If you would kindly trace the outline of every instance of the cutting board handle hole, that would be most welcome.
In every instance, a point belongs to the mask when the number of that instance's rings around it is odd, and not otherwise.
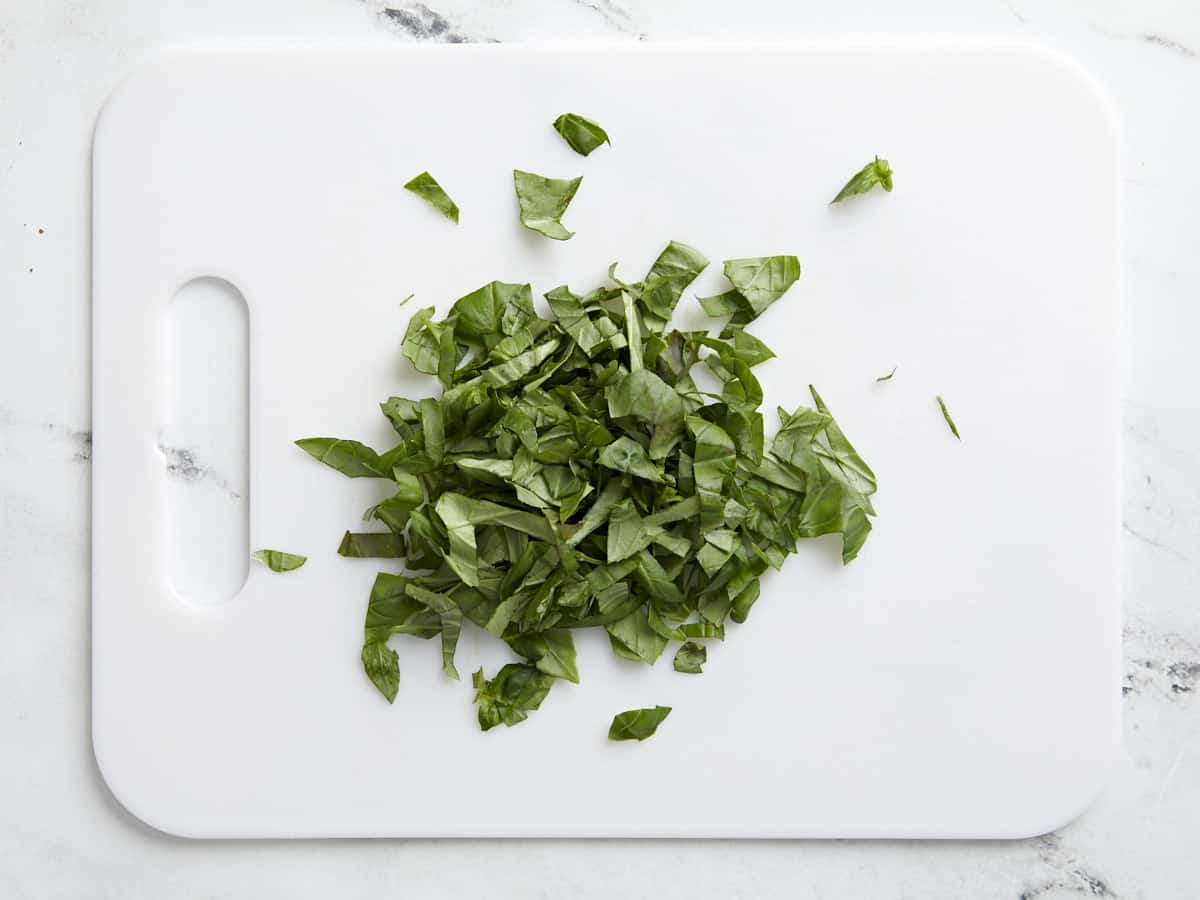
[[[206,606],[222,604],[237,596],[245,582],[249,563],[249,331],[247,302],[240,290],[223,278],[201,277],[189,280],[171,297],[167,314],[166,401],[159,441],[165,482],[167,575],[173,589],[184,601]]]

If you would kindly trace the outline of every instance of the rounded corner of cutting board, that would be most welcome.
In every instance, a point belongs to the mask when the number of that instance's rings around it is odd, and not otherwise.
[[[139,779],[129,771],[126,759],[118,747],[110,745],[105,737],[105,728],[101,725],[102,719],[94,716],[92,730],[92,749],[97,771],[104,786],[115,801],[124,811],[144,825],[160,833],[174,838],[195,839],[205,836],[185,821],[181,821],[172,811],[155,808],[155,798],[139,787]]]
[[[1042,42],[1023,42],[1012,46],[1027,56],[1034,58],[1045,68],[1046,77],[1060,80],[1066,88],[1076,92],[1079,109],[1090,108],[1094,113],[1108,140],[1114,145],[1119,142],[1120,129],[1117,108],[1105,84],[1079,59],[1064,49]]]

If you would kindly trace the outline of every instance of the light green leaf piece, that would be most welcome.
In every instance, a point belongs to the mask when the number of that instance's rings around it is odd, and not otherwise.
[[[651,708],[635,709],[619,713],[613,719],[608,734],[609,740],[616,741],[632,740],[641,741],[653,735],[671,711],[671,707],[657,706]]]
[[[936,398],[944,418],[948,426],[956,439],[961,439],[957,426],[951,415],[943,398],[939,394]]]
[[[660,634],[650,625],[648,607],[642,606],[638,610],[615,622],[606,626],[615,651],[627,658],[653,665],[661,655],[669,640]],[[621,650],[628,651],[621,654]]]
[[[724,273],[739,295],[744,298],[753,314],[751,319],[760,315],[792,286],[802,273],[797,256],[785,255],[726,260],[724,264]]]
[[[597,122],[574,113],[566,113],[558,117],[553,123],[553,127],[574,151],[585,157],[604,143],[611,143],[608,134]]]
[[[516,653],[535,665],[538,670],[548,675],[575,683],[579,682],[575,645],[570,631],[563,629],[554,629],[533,634],[522,634],[510,639],[509,644]]]
[[[701,674],[703,665],[707,658],[707,651],[705,647],[692,641],[688,641],[681,645],[675,655],[673,663],[675,671],[687,674]]]
[[[856,173],[846,184],[830,203],[837,203],[851,196],[863,194],[880,185],[887,193],[893,190],[893,172],[887,160],[876,157]]]
[[[404,185],[405,189],[420,196],[443,215],[455,223],[459,223],[459,208],[429,172],[425,171],[416,176]]]
[[[266,566],[273,572],[286,572],[295,570],[302,566],[307,560],[306,556],[268,549],[262,549],[252,553],[252,558]]]
[[[356,441],[324,437],[295,440],[295,444],[319,461],[349,477],[366,477],[387,478],[391,475],[390,471],[384,471],[379,455],[372,449]]]
[[[642,305],[648,312],[665,323],[670,320],[683,292],[708,265],[708,259],[697,249],[677,241],[671,241],[654,262],[644,280],[639,298]]]
[[[528,228],[556,240],[567,240],[575,234],[563,226],[560,220],[574,196],[582,180],[582,176],[572,179],[555,179],[514,169],[514,184],[519,206],[521,223]]]
[[[664,482],[662,474],[650,459],[642,445],[627,436],[621,436],[603,450],[596,459],[599,464],[613,470],[638,477],[656,483]]]

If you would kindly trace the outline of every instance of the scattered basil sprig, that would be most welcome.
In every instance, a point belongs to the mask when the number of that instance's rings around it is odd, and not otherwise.
[[[586,156],[603,144],[611,142],[607,133],[597,122],[573,113],[566,113],[558,117],[553,123],[553,127],[573,150],[581,155]]]
[[[671,707],[657,706],[651,708],[630,710],[617,714],[612,721],[608,734],[609,740],[618,741],[632,740],[641,741],[653,735],[659,726],[667,717],[671,711]]]
[[[672,241],[640,281],[624,282],[610,269],[611,282],[581,295],[562,285],[545,294],[551,317],[538,315],[529,285],[492,282],[458,299],[442,319],[431,306],[413,313],[400,348],[416,369],[439,379],[440,396],[420,400],[391,396],[380,405],[397,438],[385,453],[351,440],[313,438],[296,441],[310,455],[350,477],[374,477],[390,488],[365,514],[389,531],[345,536],[343,555],[404,556],[406,574],[379,573],[368,602],[362,659],[366,674],[390,703],[398,693],[400,662],[386,641],[394,634],[441,638],[443,669],[455,678],[454,653],[465,621],[506,643],[516,659],[488,680],[481,670],[473,677],[481,729],[517,724],[541,706],[556,680],[579,681],[573,634],[580,628],[604,628],[616,656],[653,665],[673,641],[684,645],[674,656],[677,670],[697,673],[708,654],[701,642],[724,639],[729,622],[744,623],[759,595],[759,576],[781,567],[800,539],[840,533],[844,562],[854,559],[869,534],[875,476],[839,428],[820,394],[810,388],[813,405],[779,411],[780,429],[771,441],[764,439],[763,392],[753,368],[774,354],[743,326],[778,300],[800,274],[792,255],[731,260],[725,263],[731,319],[723,337],[668,327],[680,297],[709,261],[695,248]],[[648,737],[667,710],[618,715],[613,739]],[[701,365],[721,384],[717,392],[701,391],[692,376]]]
[[[893,188],[893,172],[887,160],[876,157],[851,178],[830,203],[837,203],[851,196],[866,193],[876,186],[880,186],[887,192],[891,192]]]
[[[273,572],[286,572],[295,570],[304,565],[307,560],[306,556],[294,554],[276,550],[262,549],[252,553],[252,558],[266,566]]]
[[[952,417],[943,398],[939,394],[936,398],[946,423],[956,439],[962,440],[955,422]]]
[[[427,171],[419,174],[404,185],[405,189],[416,194],[424,199],[447,218],[457,224],[459,220],[459,208],[435,179]]]
[[[567,240],[575,234],[563,226],[560,220],[580,185],[582,177],[571,179],[555,179],[514,169],[514,185],[519,207],[520,221],[525,227],[556,240]]]

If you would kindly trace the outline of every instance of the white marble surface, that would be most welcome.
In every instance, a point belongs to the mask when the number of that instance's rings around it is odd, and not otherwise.
[[[1200,169],[1195,162],[1200,145],[1200,9],[1187,0],[908,0],[898,3],[766,0],[434,0],[427,6],[355,0],[211,0],[0,0],[0,543],[0,898],[351,897],[375,895],[533,897],[685,896],[855,898],[1192,898],[1200,895],[1200,602],[1200,405],[1195,398],[1196,340],[1200,333]],[[783,842],[190,842],[161,836],[126,814],[104,788],[91,756],[88,701],[89,423],[88,163],[91,126],[103,98],[143,54],[164,44],[216,38],[444,40],[646,39],[833,34],[850,32],[991,34],[1043,40],[1076,55],[1108,89],[1124,124],[1126,215],[1122,412],[1124,460],[1125,755],[1106,794],[1084,816],[1057,834],[1017,843]],[[198,477],[194,459],[180,460],[180,476]]]

